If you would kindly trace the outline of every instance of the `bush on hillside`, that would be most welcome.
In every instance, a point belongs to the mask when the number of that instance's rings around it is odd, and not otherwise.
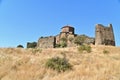
[[[67,43],[65,42],[61,42],[60,44],[56,44],[55,47],[56,48],[60,48],[61,47],[62,48],[67,47]]]
[[[76,37],[75,36],[74,43],[78,45],[83,45],[88,37],[89,36],[87,36],[83,34],[84,35],[80,35]]]
[[[17,48],[24,48],[23,45],[18,45]]]
[[[72,37],[70,37],[68,38],[70,42],[73,42],[74,38]]]
[[[27,44],[27,48],[35,48],[37,46],[37,42],[31,42],[33,43],[28,42]]]
[[[55,47],[56,48],[60,48],[61,45],[60,44],[56,44]]]
[[[70,63],[67,62],[69,61],[65,58],[53,57],[55,58],[48,59],[46,63],[46,67],[49,68],[50,68],[59,72],[64,72],[64,71],[72,69],[72,67]]]
[[[81,54],[81,52],[86,51],[89,53],[91,52],[91,46],[87,45],[82,45],[78,47],[78,50]]]
[[[63,47],[61,48],[67,47],[67,42],[61,42],[60,46]]]
[[[34,54],[43,52],[42,51],[42,49],[36,48],[31,50],[33,51],[31,52]]]
[[[109,52],[109,51],[104,49],[103,52],[104,54],[108,54]]]
[[[67,38],[63,37],[59,40],[62,41],[60,43],[60,47],[65,48],[63,47],[67,47]]]

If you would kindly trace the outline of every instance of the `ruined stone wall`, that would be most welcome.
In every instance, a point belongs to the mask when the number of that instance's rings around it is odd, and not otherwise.
[[[74,43],[75,35],[73,34],[69,34],[67,38],[67,47],[75,47],[77,45],[75,44]]]
[[[62,38],[65,38],[66,39],[67,47],[71,47],[75,46],[74,43],[75,34],[73,34],[66,32],[61,32],[60,34],[56,36],[56,44],[60,44],[62,42]]]
[[[110,45],[115,46],[115,42],[113,30],[112,25],[111,23],[108,27],[106,27],[100,24],[98,24],[96,25],[96,29],[95,36],[96,34],[95,41],[95,45]]]
[[[56,37],[56,44],[60,44],[60,36],[58,34]]]
[[[61,28],[63,29],[62,30],[59,35],[55,36],[48,37],[44,37],[39,39],[37,44],[37,48],[53,48],[57,45],[55,44],[61,44],[62,40],[62,38],[65,38],[66,40],[66,44],[67,42],[68,47],[73,45],[73,43],[69,41],[68,36],[72,36],[74,39],[74,28],[69,26],[65,26]]]
[[[62,38],[68,39],[67,38],[69,34],[65,32],[61,32],[60,34],[56,36],[56,44],[60,44]]]
[[[55,46],[56,41],[55,43],[56,39],[56,38],[52,36],[48,37],[44,37],[39,39],[38,42],[37,47],[40,48],[54,48]]]
[[[63,26],[61,31],[60,34],[56,35],[58,36],[43,37],[39,39],[37,44],[37,48],[55,48],[56,44],[58,44],[58,45],[62,43],[64,42],[62,41],[66,42],[68,48],[69,47],[73,47],[77,45],[74,43],[75,39],[78,35],[74,34],[74,28],[69,26]],[[108,27],[106,27],[100,24],[97,24],[96,27],[95,36],[96,34],[95,39],[90,37],[86,36],[86,38],[84,42],[85,44],[89,44],[102,45],[111,45],[115,46],[115,42],[113,30],[111,23]]]

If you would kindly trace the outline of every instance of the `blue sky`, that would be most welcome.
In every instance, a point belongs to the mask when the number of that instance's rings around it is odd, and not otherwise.
[[[116,46],[120,46],[120,0],[0,0],[0,47],[15,47],[20,44],[24,45],[24,47],[26,47],[26,43],[29,42],[38,41],[38,38],[42,36],[48,36],[55,35],[59,34],[60,31],[63,26],[67,25],[67,24],[72,26],[75,27],[75,33],[78,34],[85,34],[89,36],[94,37],[95,35],[95,25],[99,23],[100,24],[102,24],[106,26],[110,23],[114,24],[113,25],[116,42]]]

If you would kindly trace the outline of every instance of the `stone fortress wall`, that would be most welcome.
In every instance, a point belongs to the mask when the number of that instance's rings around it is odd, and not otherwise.
[[[50,36],[48,37],[44,37],[39,39],[37,45],[38,48],[54,48],[55,46],[55,37],[54,36]]]
[[[75,34],[75,30],[74,27],[70,26],[69,27],[68,25],[63,27],[62,26],[61,31],[58,35],[54,36],[45,37],[39,38],[37,45],[38,48],[55,48],[56,43],[57,44],[60,44],[61,43],[61,39],[64,38],[66,39],[67,47],[72,47],[76,46],[73,41],[75,38],[76,37],[80,35]],[[114,35],[113,31],[112,24],[109,25],[109,27],[106,27],[100,24],[97,24],[96,27],[95,34],[95,38],[92,38],[87,36],[87,38],[85,42],[87,44],[92,43],[90,44],[101,45],[110,45],[115,46],[115,42]]]
[[[65,26],[60,29],[62,29],[60,33],[59,34],[55,36],[51,36],[40,38],[39,39],[37,45],[38,48],[55,48],[55,47],[56,44],[60,44],[61,43],[61,39],[64,38],[68,41],[66,42],[68,47],[76,45],[72,43],[74,42],[69,42],[68,38],[70,37],[75,38],[74,29],[73,27],[69,26]]]

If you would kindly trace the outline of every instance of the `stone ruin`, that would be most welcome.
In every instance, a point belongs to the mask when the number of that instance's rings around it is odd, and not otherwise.
[[[95,34],[95,38],[93,38],[83,35],[79,35],[75,34],[74,29],[75,31],[74,27],[70,26],[68,26],[68,25],[61,28],[61,32],[57,35],[55,36],[43,37],[39,38],[37,45],[38,48],[55,48],[57,44],[60,44],[61,43],[63,38],[66,39],[67,47],[73,47],[77,46],[74,42],[74,41],[77,36],[85,36],[86,38],[84,43],[86,44],[105,45],[110,45],[115,46],[115,40],[113,31],[112,24],[111,24],[107,27],[106,27],[101,24],[97,24],[96,27]]]
[[[110,45],[115,46],[115,40],[113,30],[112,24],[110,24],[108,25],[110,26],[106,27],[100,24],[98,24],[96,25],[95,38],[95,45]]]
[[[73,46],[74,46],[74,44],[68,41],[69,36],[70,37],[74,39],[75,35],[74,32],[74,28],[70,26],[65,26],[63,27],[62,28],[62,29],[60,33],[61,34],[55,35],[57,36],[52,36],[39,38],[38,42],[37,47],[42,48],[55,48],[56,44],[60,44],[61,43],[61,39],[64,38],[68,39],[67,40],[66,42],[68,47]]]
[[[69,26],[65,26],[61,28],[61,30],[60,35],[59,33],[56,37],[56,42],[55,40],[56,44],[60,44],[61,43],[63,38],[67,40],[66,41],[68,47],[75,46],[72,41],[69,40],[70,38],[73,39],[75,38],[76,34],[74,34],[74,27]]]
[[[62,39],[66,39],[67,47],[74,47],[77,45],[73,43],[75,42],[74,41],[75,37],[79,36],[83,36],[84,35],[79,35],[75,34],[74,29],[75,31],[74,27],[70,26],[66,25],[68,26],[65,26],[61,28],[61,32],[57,35],[55,36],[43,37],[39,38],[37,45],[38,48],[55,48],[58,43],[59,45],[62,41]],[[85,43],[90,44],[88,43],[94,44],[95,40],[96,39],[86,36],[86,38]]]
[[[37,45],[38,48],[55,48],[55,46],[56,42],[55,44],[56,39],[55,36],[50,36],[48,37],[43,37],[39,38]]]

